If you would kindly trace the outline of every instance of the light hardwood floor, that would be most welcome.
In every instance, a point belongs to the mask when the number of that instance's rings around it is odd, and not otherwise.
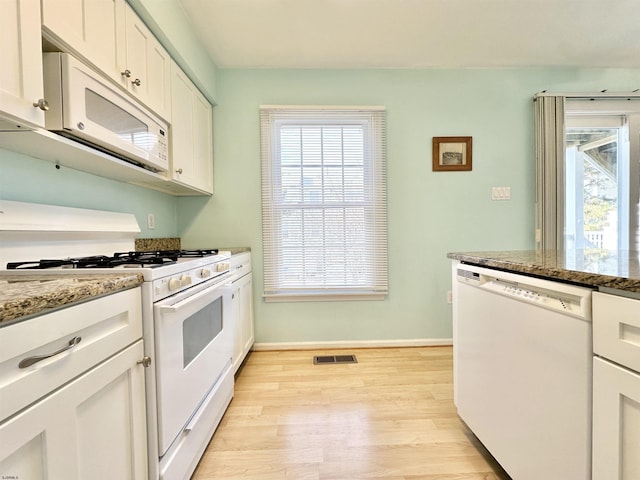
[[[509,480],[505,474],[457,416],[452,398],[452,347],[418,347],[412,348],[358,349],[345,350],[252,352],[236,380],[235,396],[191,480],[231,479],[272,480],[350,480],[375,478],[393,480]],[[357,356],[358,364],[313,365],[313,355],[353,354]]]

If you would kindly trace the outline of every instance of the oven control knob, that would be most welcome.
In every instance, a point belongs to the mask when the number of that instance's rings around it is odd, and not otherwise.
[[[218,263],[216,266],[216,271],[219,272],[223,272],[229,269],[229,264],[227,263]]]
[[[207,278],[211,276],[211,270],[207,268],[204,268],[200,270],[199,274],[201,278]]]
[[[183,274],[180,279],[181,285],[183,286],[187,286],[192,284],[192,280],[191,276],[184,274]]]
[[[173,291],[179,289],[182,285],[181,280],[175,278],[171,278],[168,285],[169,291]]]

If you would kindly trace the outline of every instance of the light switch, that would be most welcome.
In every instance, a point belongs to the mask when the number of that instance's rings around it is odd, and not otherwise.
[[[491,198],[498,201],[503,200],[510,200],[510,187],[492,187]]]

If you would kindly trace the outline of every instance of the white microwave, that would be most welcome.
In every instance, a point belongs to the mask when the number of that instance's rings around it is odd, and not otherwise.
[[[89,145],[155,172],[166,172],[168,168],[168,125],[147,110],[109,81],[69,54],[56,52],[43,54],[45,98],[49,104],[49,109],[45,113],[45,125],[46,129]]]

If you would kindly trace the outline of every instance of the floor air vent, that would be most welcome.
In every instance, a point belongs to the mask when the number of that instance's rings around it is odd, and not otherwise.
[[[327,364],[334,364],[353,363],[357,363],[357,359],[356,359],[355,355],[337,355],[333,356],[314,356],[314,362],[313,360],[314,365]]]

